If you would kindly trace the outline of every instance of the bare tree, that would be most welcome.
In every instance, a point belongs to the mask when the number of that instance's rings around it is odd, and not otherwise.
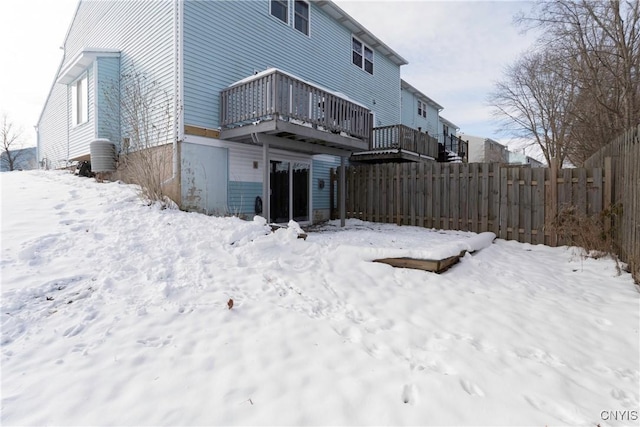
[[[616,135],[637,124],[640,114],[640,3],[636,0],[608,0],[600,1],[578,0],[557,0],[546,2],[539,2],[533,15],[519,17],[518,21],[526,27],[540,29],[539,48],[565,59],[561,66],[572,69],[571,76],[579,90],[573,109],[571,140],[568,155],[575,164],[580,163]]]
[[[20,160],[26,153],[22,148],[22,129],[16,129],[13,123],[9,118],[7,114],[3,114],[2,119],[2,127],[1,131],[2,141],[2,154],[0,157],[4,169],[11,171],[15,170]]]
[[[494,108],[494,114],[502,120],[503,130],[515,137],[533,141],[541,150],[549,166],[552,158],[557,158],[561,166],[567,156],[573,118],[572,114],[577,88],[571,75],[571,70],[561,65],[561,59],[545,52],[524,54],[517,62],[506,69],[503,80],[498,82],[489,97],[489,102]]]
[[[171,110],[171,97],[155,80],[148,78],[146,74],[134,70],[122,75],[119,82],[106,90],[105,97],[110,108],[109,119],[121,129],[122,139],[120,146],[118,172],[123,180],[137,184],[141,187],[141,195],[144,199],[166,205],[173,204],[168,195],[166,183],[171,176],[173,154],[171,145],[173,134],[173,118]]]

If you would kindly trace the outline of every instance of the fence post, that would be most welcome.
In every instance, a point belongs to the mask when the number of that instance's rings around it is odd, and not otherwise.
[[[340,217],[340,221],[341,227],[345,227],[346,213],[346,178],[345,157],[341,155],[340,160],[340,170],[338,191],[339,201]]]
[[[603,211],[610,210],[612,206],[613,194],[613,178],[612,157],[604,157],[604,180]],[[612,224],[612,214],[604,214],[604,231],[607,236],[610,233]]]
[[[330,168],[330,186],[329,190],[330,206],[329,218],[332,220],[336,219],[335,210],[336,209],[335,202],[335,183],[337,179],[336,171],[334,168]]]
[[[401,182],[401,168],[399,163],[395,163],[396,181],[396,192],[394,200],[395,201],[396,221],[396,225],[401,225],[401,187],[402,189]]]
[[[554,157],[550,159],[550,199],[551,199],[547,205],[550,210],[548,217],[552,223],[557,219],[558,209],[558,178],[559,166],[558,159]],[[550,241],[549,244],[553,247],[557,246],[558,242],[558,237],[555,231],[549,236]],[[551,227],[552,231],[553,227]]]

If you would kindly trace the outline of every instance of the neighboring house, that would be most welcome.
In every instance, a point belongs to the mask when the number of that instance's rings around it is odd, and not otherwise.
[[[354,153],[351,157],[353,161],[370,163],[435,161],[444,162],[462,162],[466,160],[465,156],[466,143],[454,135],[458,127],[438,115],[444,108],[432,99],[404,80],[401,80],[401,124],[384,126],[380,122],[373,130],[373,137],[372,150]],[[443,119],[446,124],[445,131],[450,124],[453,133],[443,133]]]
[[[402,118],[402,124],[411,128],[420,130],[429,134],[437,138],[439,121],[439,112],[443,110],[443,107],[404,80],[401,80]]]
[[[456,134],[461,129],[455,124],[440,115],[438,126],[438,140],[441,145],[442,152],[441,154],[440,161],[448,161],[452,162],[459,161],[467,161],[468,157],[468,142]],[[446,155],[446,160],[442,157]]]
[[[38,165],[36,151],[36,147],[29,147],[20,149],[10,150],[10,154],[14,160],[13,170],[26,170],[37,169]],[[0,155],[0,171],[3,172],[10,170],[9,160],[6,152],[2,152]]]
[[[526,155],[523,149],[523,153],[509,151],[508,156],[508,163],[511,164],[528,165],[532,167],[546,167],[543,163],[531,157]]]
[[[509,163],[509,152],[507,147],[492,139],[482,137],[467,135],[462,136],[463,139],[468,141],[468,163]]]
[[[433,151],[433,143],[425,132],[438,126],[437,104],[401,80],[400,67],[408,62],[331,1],[277,0],[245,1],[161,1],[151,2],[109,0],[101,1],[80,1],[64,42],[64,55],[38,123],[38,160],[51,167],[63,167],[70,162],[89,159],[91,141],[104,137],[120,148],[128,143],[132,130],[122,123],[122,111],[113,111],[126,89],[121,76],[142,73],[171,99],[166,116],[170,122],[170,135],[156,143],[163,144],[171,159],[165,183],[170,195],[185,209],[215,214],[236,214],[249,217],[260,212],[272,221],[283,222],[293,219],[302,223],[322,220],[329,217],[329,170],[347,161],[352,154],[392,147],[410,139],[418,155]],[[401,126],[408,118],[402,105],[412,97],[421,103],[411,106],[411,128]]]

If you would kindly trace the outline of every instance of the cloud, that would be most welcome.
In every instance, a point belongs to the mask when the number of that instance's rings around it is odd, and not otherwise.
[[[481,130],[491,137],[493,133],[485,100],[495,80],[500,78],[502,69],[516,58],[519,53],[531,45],[534,37],[521,35],[512,24],[513,14],[531,7],[531,3],[514,1],[496,2],[462,1],[406,1],[336,0],[337,4],[374,34],[410,62],[402,70],[403,78],[445,107],[443,115],[466,130]],[[3,50],[6,66],[0,68],[0,111],[6,111],[27,131],[31,143],[36,144],[32,126],[36,124],[61,57],[60,47],[75,10],[78,0],[1,0],[0,13],[5,19],[0,29],[0,38],[5,41]]]
[[[3,22],[0,26],[0,40],[3,40],[3,65],[0,69],[0,112],[6,112],[14,124],[23,128],[26,145],[36,145],[36,135],[33,127],[37,122],[52,83],[56,69],[62,57],[62,52],[59,48],[63,43],[66,31],[72,19],[78,0],[1,0],[0,5],[0,14],[3,18]]]
[[[442,115],[467,130],[486,132],[483,136],[490,137],[497,134],[497,126],[487,105],[487,97],[495,82],[501,78],[503,69],[531,46],[534,40],[534,34],[523,35],[513,24],[513,19],[517,12],[525,12],[533,6],[531,2],[429,1],[372,1],[338,0],[337,4],[407,60],[409,64],[402,67],[402,77],[444,107]]]

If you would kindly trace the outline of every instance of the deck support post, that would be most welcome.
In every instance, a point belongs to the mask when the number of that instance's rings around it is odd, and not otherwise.
[[[262,141],[263,149],[263,187],[262,192],[263,206],[263,210],[262,214],[266,219],[268,224],[270,221],[270,168],[269,147],[269,143]]]
[[[339,192],[340,198],[339,203],[340,217],[340,221],[341,227],[345,227],[346,215],[346,179],[345,156],[340,156]]]

